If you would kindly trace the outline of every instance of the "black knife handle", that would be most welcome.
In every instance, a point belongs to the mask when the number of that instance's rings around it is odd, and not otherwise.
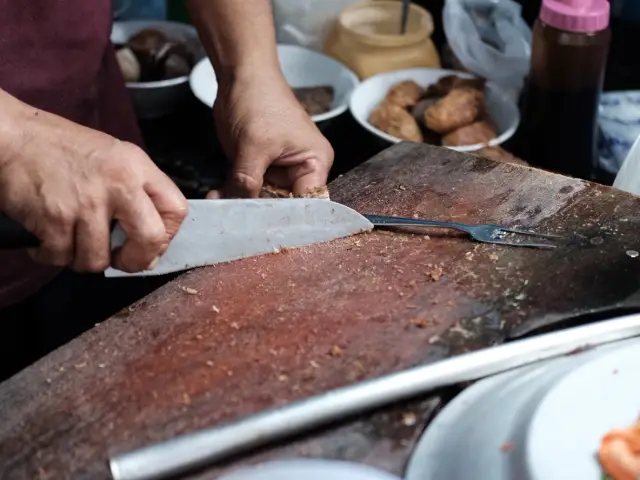
[[[40,241],[37,237],[27,230],[19,223],[11,219],[4,214],[0,212],[0,250],[20,249],[37,247],[40,245]]]

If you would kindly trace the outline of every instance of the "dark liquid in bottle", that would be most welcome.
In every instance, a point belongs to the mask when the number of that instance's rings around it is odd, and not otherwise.
[[[584,89],[551,90],[540,87],[531,82],[526,93],[526,109],[518,136],[519,140],[519,153],[521,157],[537,167],[589,180],[594,179],[597,163],[597,114],[600,92],[600,88]]]

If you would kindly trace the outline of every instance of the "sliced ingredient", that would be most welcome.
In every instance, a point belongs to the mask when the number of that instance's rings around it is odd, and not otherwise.
[[[334,90],[332,86],[316,86],[314,87],[306,87],[294,88],[293,91],[297,99],[301,104],[307,113],[311,116],[323,114],[331,110],[334,99]]]

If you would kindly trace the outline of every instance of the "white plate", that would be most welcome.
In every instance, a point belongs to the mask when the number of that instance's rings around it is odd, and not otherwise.
[[[455,71],[438,69],[419,68],[388,72],[376,75],[369,78],[358,85],[352,95],[349,107],[352,114],[356,120],[361,126],[375,135],[391,143],[397,143],[403,140],[392,136],[376,128],[369,123],[370,114],[382,101],[391,87],[402,81],[413,80],[424,87],[434,84],[443,76],[454,74],[461,77],[471,78],[471,76]],[[499,136],[488,143],[492,146],[500,145],[513,136],[519,124],[520,119],[518,107],[514,101],[499,87],[488,82],[485,89],[487,111],[498,128]],[[485,144],[475,144],[449,148],[459,151],[472,151],[484,148]]]
[[[601,470],[595,455],[600,445],[601,438],[611,429],[629,427],[636,421],[640,412],[640,346],[637,344],[609,353],[571,372],[551,390],[538,407],[529,427],[526,458],[531,477],[537,480],[555,480],[566,479],[597,480],[601,478]]]
[[[349,69],[339,62],[325,55],[302,47],[291,45],[278,45],[278,54],[281,68],[286,79],[292,88],[307,87],[330,85],[334,90],[334,99],[331,111],[310,117],[316,123],[336,117],[346,111],[351,94],[359,82],[358,77]],[[192,71],[190,78],[190,86],[195,96],[206,105],[210,107],[214,104],[218,91],[218,87],[214,70],[208,59],[202,59]]]
[[[312,459],[290,459],[259,464],[254,467],[243,468],[224,476],[219,480],[401,480],[387,472],[365,465],[343,461]]]
[[[640,340],[632,339],[518,369],[477,382],[455,397],[431,423],[419,441],[407,467],[405,480],[601,480],[600,469],[594,457],[604,434],[612,428],[629,426],[637,417],[640,406],[640,382],[636,379],[640,367]]]

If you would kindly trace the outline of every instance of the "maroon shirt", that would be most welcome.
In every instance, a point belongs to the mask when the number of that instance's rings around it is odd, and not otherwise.
[[[80,124],[103,131],[121,139],[143,145],[130,101],[109,40],[112,22],[111,0],[0,0],[0,88],[32,106],[54,113]],[[59,270],[38,266],[30,261],[25,252],[0,253],[0,308],[24,299],[55,277]]]

